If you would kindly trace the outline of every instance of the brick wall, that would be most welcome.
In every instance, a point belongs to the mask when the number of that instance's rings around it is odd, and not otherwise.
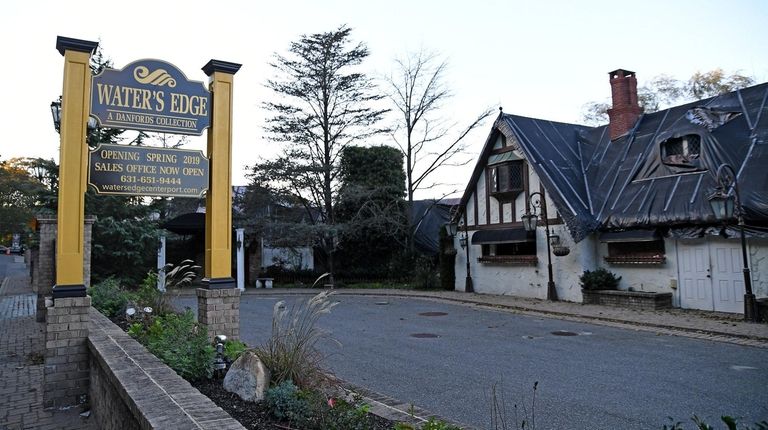
[[[210,339],[217,335],[225,335],[230,339],[239,339],[239,328],[240,322],[239,318],[240,290],[236,288],[216,289],[211,289],[199,288],[196,290],[198,301],[198,319],[199,323],[207,327],[208,335]]]
[[[591,304],[634,309],[647,310],[667,309],[672,307],[672,293],[654,293],[648,292],[626,291],[598,290],[596,291],[582,290],[583,300],[583,304]]]
[[[91,301],[90,297],[58,298],[52,306],[46,308],[47,317],[46,326],[46,349],[44,375],[44,407],[50,407],[72,406],[85,403],[88,390],[89,378],[89,362],[87,344],[89,316]]]
[[[244,427],[178,375],[95,309],[91,309],[90,335],[87,342],[91,357],[91,377],[90,396],[92,415],[97,427],[104,430],[163,429],[244,429]]]

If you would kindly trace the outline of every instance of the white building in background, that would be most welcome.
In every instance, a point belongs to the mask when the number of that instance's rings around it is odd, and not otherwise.
[[[492,127],[454,219],[461,231],[456,237],[456,290],[465,291],[467,256],[474,292],[545,299],[548,284],[546,238],[542,226],[533,235],[524,230],[521,217],[530,209],[530,196],[537,191],[544,194],[551,232],[571,253],[562,257],[552,257],[553,277],[559,299],[581,303],[582,295],[578,279],[584,271],[603,267],[622,277],[619,289],[671,293],[676,307],[743,313],[744,282],[739,234],[735,224],[725,227],[716,219],[707,197],[715,190],[718,167],[726,163],[736,170],[747,224],[747,244],[753,291],[759,299],[768,295],[768,83],[644,115],[638,105],[635,73],[623,70],[610,72],[613,100],[608,126],[588,127],[500,113]],[[462,235],[467,234],[467,248],[458,246]]]

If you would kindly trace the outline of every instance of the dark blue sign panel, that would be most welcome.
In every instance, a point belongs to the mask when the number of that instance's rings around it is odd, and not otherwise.
[[[189,81],[181,71],[171,64],[160,60],[137,60],[120,70],[106,68],[92,80],[91,115],[97,118],[101,126],[107,127],[191,135],[201,135],[204,129],[209,126],[211,99],[210,93],[201,81]]]
[[[133,195],[171,197],[201,197],[209,183],[209,161],[200,150],[186,150],[139,146],[131,146],[107,144],[101,144],[89,153],[88,183],[100,194]]]

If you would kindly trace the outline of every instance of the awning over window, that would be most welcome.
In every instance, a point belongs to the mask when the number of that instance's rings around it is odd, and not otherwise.
[[[604,242],[608,243],[615,242],[641,242],[661,240],[661,237],[656,230],[626,230],[628,231],[612,232],[602,232],[599,237],[600,242]]]
[[[475,232],[472,236],[471,242],[473,245],[482,244],[516,243],[521,242],[532,242],[536,240],[532,233],[527,232],[524,228],[511,228],[509,229],[483,230]]]
[[[489,156],[487,164],[488,166],[505,162],[521,160],[521,158],[513,151],[509,151],[499,154],[495,154]]]
[[[189,213],[178,216],[162,224],[161,227],[172,232],[182,235],[190,235],[200,233],[204,233],[205,229],[205,213],[198,213]]]

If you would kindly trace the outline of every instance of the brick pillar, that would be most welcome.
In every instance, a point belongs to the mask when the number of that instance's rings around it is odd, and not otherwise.
[[[37,218],[39,234],[39,248],[33,262],[34,272],[32,283],[33,291],[37,293],[37,306],[36,321],[45,322],[45,296],[51,296],[56,277],[55,263],[56,255],[57,218]],[[86,288],[90,287],[92,228],[96,218],[91,216],[84,219],[84,284]]]
[[[240,290],[236,288],[213,289],[199,288],[196,290],[198,301],[198,320],[200,324],[206,326],[209,339],[213,340],[214,337],[221,334],[226,335],[228,339],[239,339],[239,333],[240,321],[239,316],[240,294]]]
[[[88,295],[84,297],[58,298],[53,305],[47,308],[46,337],[46,347],[43,395],[44,407],[60,407],[77,405],[86,402],[89,385],[89,357],[87,344],[89,317],[88,313],[91,305],[91,299]]]
[[[39,248],[36,261],[34,262],[36,275],[33,282],[33,289],[37,294],[37,307],[36,320],[44,323],[46,314],[45,297],[51,295],[52,288],[55,283],[55,258],[56,218],[38,218],[37,221],[39,232]]]

